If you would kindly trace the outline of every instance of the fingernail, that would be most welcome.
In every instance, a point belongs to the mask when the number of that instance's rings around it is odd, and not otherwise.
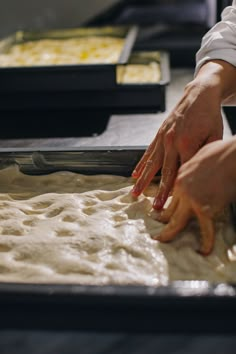
[[[132,177],[137,178],[138,175],[137,170],[134,170],[131,175]]]
[[[140,192],[140,188],[139,188],[136,186],[135,185],[131,191],[132,195],[136,197],[139,196]]]
[[[164,202],[162,198],[158,196],[159,197],[156,197],[153,203],[153,208],[157,210],[161,210],[163,208]]]

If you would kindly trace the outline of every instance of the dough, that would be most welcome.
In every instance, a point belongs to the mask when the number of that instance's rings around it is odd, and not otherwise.
[[[112,284],[138,284],[152,286],[165,285],[174,280],[208,280],[214,282],[236,282],[236,262],[235,235],[231,225],[226,219],[218,221],[215,248],[210,256],[204,257],[196,252],[199,246],[199,228],[194,222],[171,243],[163,244],[152,239],[164,226],[154,219],[151,210],[152,203],[156,190],[156,184],[151,184],[144,194],[135,200],[130,193],[134,181],[130,178],[119,176],[105,175],[87,176],[70,172],[59,172],[41,176],[23,175],[15,165],[0,171],[0,282],[41,283]]]
[[[131,64],[120,66],[117,67],[117,82],[120,84],[151,84],[160,82],[161,77],[161,73],[160,64],[155,62],[151,62],[148,64]]]
[[[35,41],[29,41],[22,43],[13,45],[8,52],[0,55],[0,67],[4,67],[48,65],[80,64],[97,64],[114,63],[118,62],[120,56],[124,45],[124,39],[106,36],[88,36],[84,37],[67,39],[43,39]]]
[[[117,65],[117,84],[155,84],[161,81],[161,52],[157,51],[151,52],[153,51],[144,52],[146,51],[136,51],[132,52],[127,65]]]

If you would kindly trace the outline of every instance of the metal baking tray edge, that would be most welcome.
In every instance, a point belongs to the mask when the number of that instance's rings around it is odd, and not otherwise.
[[[91,286],[48,284],[38,284],[0,283],[0,310],[1,314],[0,329],[9,329],[79,330],[83,331],[110,332],[149,333],[221,334],[236,333],[235,321],[236,311],[236,284],[211,284],[206,281],[176,281],[167,286],[154,287],[140,286]],[[110,172],[128,175],[147,147],[139,147],[97,147],[60,149],[54,148],[35,149],[25,148],[12,149],[10,148],[0,149],[0,169],[17,162],[23,172],[37,174],[56,171],[62,169],[84,172],[88,168],[88,173],[107,171],[115,164],[115,168]],[[64,169],[61,162],[62,156],[69,156]],[[97,167],[103,161],[101,170],[97,171]],[[125,160],[119,162],[121,158]]]

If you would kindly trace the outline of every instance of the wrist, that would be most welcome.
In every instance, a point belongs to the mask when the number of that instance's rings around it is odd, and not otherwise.
[[[206,90],[213,90],[215,97],[221,104],[225,101],[230,100],[230,96],[235,96],[236,91],[235,87],[236,77],[236,68],[232,65],[222,60],[212,60],[205,63],[200,69],[194,80],[197,84],[202,86]]]
[[[201,99],[203,102],[207,101],[207,105],[209,106],[215,107],[218,109],[221,105],[223,99],[222,94],[222,89],[219,85],[219,80],[217,76],[210,73],[204,73],[204,75],[199,73],[200,74],[185,86],[185,95],[187,96]]]

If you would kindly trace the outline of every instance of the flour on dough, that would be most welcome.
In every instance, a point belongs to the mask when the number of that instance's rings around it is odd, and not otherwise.
[[[68,283],[101,285],[108,284],[135,284],[152,286],[165,285],[174,280],[208,280],[214,282],[236,282],[236,250],[234,246],[235,236],[231,224],[220,219],[217,225],[216,244],[211,255],[204,257],[196,252],[199,246],[199,229],[196,223],[191,223],[172,243],[164,244],[152,239],[163,228],[162,224],[153,219],[151,209],[157,186],[153,182],[143,195],[136,199],[131,196],[130,192],[134,182],[132,178],[108,175],[87,176],[70,172],[58,172],[41,176],[32,176],[21,173],[15,165],[0,171],[0,281],[5,282],[36,283]]]

